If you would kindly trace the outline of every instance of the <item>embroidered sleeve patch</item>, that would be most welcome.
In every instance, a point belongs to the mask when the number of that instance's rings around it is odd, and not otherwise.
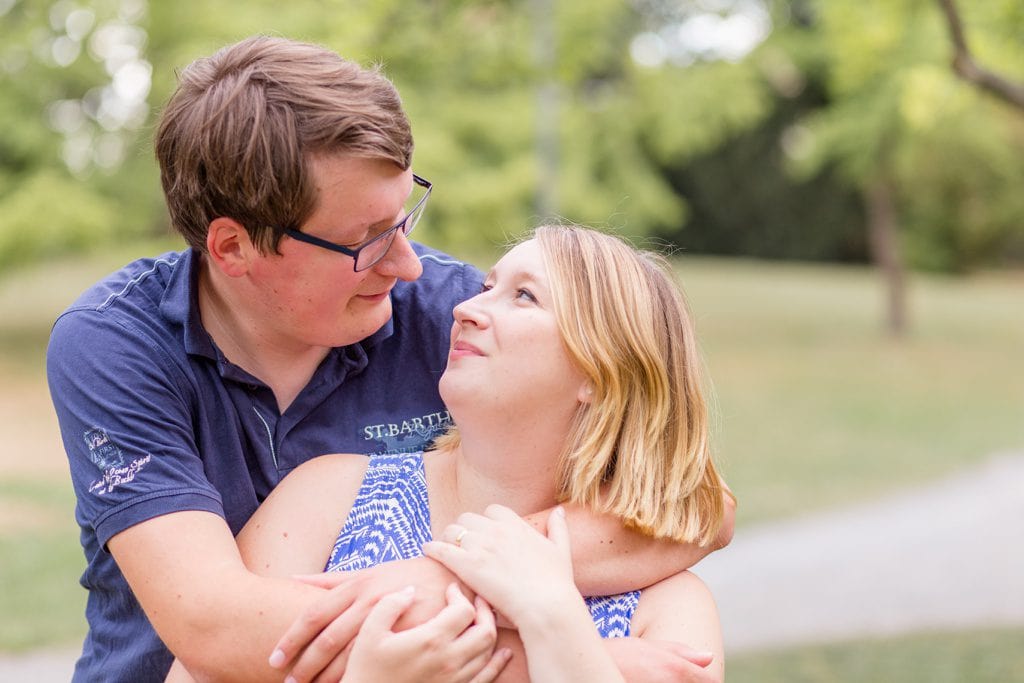
[[[102,428],[94,428],[84,432],[84,439],[89,449],[92,462],[102,471],[112,467],[120,467],[124,465],[124,458],[119,448]]]

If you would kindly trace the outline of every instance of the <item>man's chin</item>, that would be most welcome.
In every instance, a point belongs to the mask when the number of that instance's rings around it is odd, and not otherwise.
[[[348,316],[339,339],[340,343],[333,344],[335,346],[344,346],[362,341],[378,332],[388,323],[392,315],[391,299],[388,297],[371,307],[361,307],[357,314]]]

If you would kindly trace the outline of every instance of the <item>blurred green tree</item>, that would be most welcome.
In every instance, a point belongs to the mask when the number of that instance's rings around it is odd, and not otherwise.
[[[4,63],[2,119],[11,123],[0,145],[0,209],[36,170],[46,170],[43,181],[75,186],[91,196],[96,209],[61,217],[50,236],[35,238],[29,199],[67,194],[62,187],[23,193],[18,212],[7,212],[0,233],[20,237],[0,239],[0,260],[79,246],[95,238],[161,230],[165,223],[148,136],[154,112],[174,88],[174,70],[225,44],[254,33],[273,33],[322,43],[361,63],[381,62],[403,95],[417,138],[416,168],[438,184],[423,238],[438,244],[470,250],[500,242],[532,225],[557,218],[614,227],[637,236],[684,223],[686,206],[659,169],[658,160],[681,159],[712,149],[718,141],[764,116],[766,102],[755,71],[742,63],[709,63],[688,67],[671,63],[641,65],[631,56],[637,34],[658,28],[646,5],[618,0],[595,0],[585,3],[550,0],[405,3],[394,0],[355,2],[296,0],[282,13],[280,3],[117,0],[0,0]],[[124,94],[144,97],[125,102]]]
[[[1,0],[0,5],[0,225],[0,267],[56,253],[86,249],[130,234],[143,234],[153,229],[154,192],[146,187],[153,176],[150,163],[135,154],[138,133],[148,116],[149,63],[144,60],[145,34],[136,24],[144,7],[138,2],[107,0],[81,4],[68,0]]]
[[[847,234],[852,215],[874,217],[872,234],[877,260],[902,273],[901,245],[914,266],[963,271],[996,258],[1019,230],[1022,202],[1013,186],[1021,171],[1022,120],[954,77],[948,66],[950,46],[935,2],[904,0],[870,6],[850,0],[714,0],[501,0],[406,2],[395,0],[292,0],[287,9],[269,0],[211,3],[188,0],[0,0],[0,262],[167,229],[149,137],[155,112],[174,88],[174,72],[198,56],[255,32],[274,33],[322,43],[361,63],[381,62],[404,96],[417,139],[416,168],[438,184],[422,239],[468,253],[555,217],[609,227],[637,236],[657,234],[687,246],[689,208],[679,185],[680,169],[702,174],[696,188],[732,213],[732,226],[708,225],[716,241],[767,255],[835,258],[859,247]],[[1021,72],[1021,10],[1012,3],[987,0],[965,6],[966,27],[979,58],[1012,74]],[[779,173],[765,174],[758,156],[739,149],[754,140],[772,165],[783,155],[796,178],[789,187]],[[724,29],[748,38],[742,51],[710,39]],[[849,207],[849,190],[861,197],[861,207]],[[63,198],[64,215],[54,212],[53,198]],[[821,232],[813,239],[800,239],[799,230]]]
[[[832,164],[863,197],[870,248],[888,283],[888,330],[898,334],[906,328],[904,261],[934,269],[962,271],[990,261],[1019,230],[1024,201],[1017,189],[1024,167],[1021,145],[1024,123],[1018,115],[957,79],[947,66],[952,51],[938,6],[929,0],[904,0],[867,4],[853,0],[807,1],[789,3],[789,10],[804,19],[778,26],[760,54],[776,50],[789,57],[800,72],[820,75],[828,89],[828,104],[805,118],[792,130],[791,163],[798,175],[808,176]],[[1017,38],[1024,22],[1019,6],[995,1],[971,3],[968,16],[979,51],[993,64],[1020,71],[1024,53]]]

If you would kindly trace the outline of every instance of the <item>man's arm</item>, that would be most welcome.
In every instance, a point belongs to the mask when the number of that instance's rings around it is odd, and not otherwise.
[[[365,570],[324,574],[318,579],[323,587],[339,586],[324,593],[296,622],[290,632],[303,634],[283,642],[273,660],[299,682],[321,677],[336,681],[347,662],[342,650],[354,638],[371,606],[383,595],[416,585],[416,598],[395,625],[398,631],[429,622],[425,628],[398,640],[412,639],[431,634],[431,648],[422,648],[418,657],[403,660],[404,673],[418,672],[417,680],[450,680],[448,667],[459,665],[481,668],[487,663],[493,649],[493,626],[485,629],[490,639],[444,637],[443,618],[437,619],[451,601],[446,598],[446,589],[456,579],[449,571],[427,558],[387,562]],[[347,518],[369,460],[362,455],[330,455],[312,459],[288,475],[260,507],[236,538],[245,564],[259,574],[283,576],[321,571],[326,563],[343,521]],[[264,662],[275,648],[271,642],[261,655]],[[491,680],[486,671],[481,671],[479,681]],[[283,626],[276,635],[286,632]]]
[[[267,656],[282,631],[325,591],[290,579],[257,576],[245,568],[228,525],[218,516],[209,512],[185,511],[160,516],[134,526],[112,537],[107,545],[160,638],[197,679],[252,681],[280,680],[280,673],[268,667]]]
[[[646,587],[693,566],[711,552],[726,546],[731,540],[734,528],[735,500],[727,492],[723,495],[725,512],[718,536],[711,545],[706,546],[655,539],[624,527],[619,519],[611,515],[601,515],[575,505],[564,505],[571,534],[572,561],[577,587],[583,595],[591,596],[616,594]],[[551,510],[545,510],[525,517],[535,528],[543,529]]]

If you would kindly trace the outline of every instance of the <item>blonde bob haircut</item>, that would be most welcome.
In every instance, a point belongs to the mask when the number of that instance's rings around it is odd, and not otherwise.
[[[542,226],[532,234],[542,250],[562,339],[574,363],[588,379],[593,390],[592,401],[579,409],[570,431],[561,463],[561,491],[566,500],[615,515],[647,535],[707,545],[716,537],[724,515],[725,488],[711,456],[707,406],[703,389],[702,364],[688,305],[667,261],[658,254],[638,250],[617,237],[577,226]]]
[[[621,518],[625,524],[650,536],[707,546],[716,538],[724,516],[724,495],[729,495],[710,455],[708,413],[703,387],[702,366],[689,308],[666,260],[658,254],[638,250],[617,237],[579,226],[550,225],[537,228],[530,236],[540,245],[561,336],[571,358],[590,383],[592,401],[580,405],[571,425],[560,462],[560,499]],[[456,428],[436,441],[436,448],[449,449],[460,443]]]

